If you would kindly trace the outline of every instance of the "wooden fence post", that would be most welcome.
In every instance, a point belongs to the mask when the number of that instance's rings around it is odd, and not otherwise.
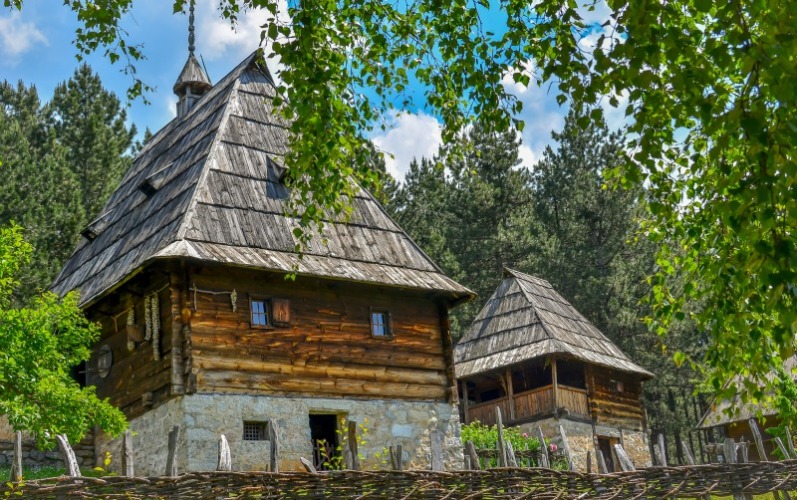
[[[394,446],[390,446],[389,449],[391,460],[391,465],[393,470],[399,471],[403,470],[403,464],[402,447],[403,446],[399,445]],[[465,458],[468,459],[467,455]],[[467,463],[466,468],[467,470]]]
[[[503,429],[503,425],[501,411],[500,406],[495,407],[496,414],[497,430],[498,434],[497,439],[498,463],[499,467],[507,467],[507,457]]]
[[[784,460],[788,460],[790,459],[790,455],[782,440],[778,437],[775,437],[774,440],[777,446],[781,453],[784,457]]]
[[[13,450],[12,463],[10,471],[9,481],[14,482],[21,482],[23,477],[22,460],[22,432],[17,430],[14,434]]]
[[[64,462],[67,470],[67,475],[74,477],[81,477],[81,473],[77,461],[74,451],[70,445],[66,435],[62,434],[56,436],[57,442],[64,458]]]
[[[303,466],[307,472],[313,474],[317,473],[317,471],[313,464],[310,461],[303,457],[300,457],[300,461]]]
[[[659,464],[666,467],[668,465],[667,461],[667,457],[666,446],[664,436],[661,432],[658,435],[658,443],[659,451],[661,455],[660,460],[662,462]]]
[[[438,430],[434,430],[430,433],[431,449],[431,470],[436,471],[443,471],[445,468],[443,458],[443,444],[444,436],[442,432]]]
[[[550,468],[550,463],[547,445],[546,444],[544,434],[540,426],[537,426],[537,437],[539,441],[540,449],[540,461],[539,466],[545,468]]]
[[[787,447],[790,452],[792,459],[797,459],[797,451],[795,450],[794,443],[789,427],[785,427],[785,432],[787,443],[786,442]]]
[[[587,453],[586,461],[586,465],[587,473],[590,474],[592,473],[592,464],[591,451],[588,450]]]
[[[662,455],[662,452],[658,443],[653,443],[652,448],[653,446],[654,458],[654,465],[665,466],[666,464],[665,460]]]
[[[631,471],[636,470],[633,463],[624,450],[622,444],[615,444],[614,446],[616,455],[623,471]]]
[[[219,471],[230,472],[232,469],[231,454],[228,442],[225,435],[221,434],[219,438],[218,445],[218,455],[217,466],[216,470]]]
[[[568,470],[573,471],[574,469],[574,465],[566,435],[563,426],[559,423],[559,431],[560,437],[562,441],[563,450],[568,464]]]
[[[132,438],[132,432],[128,428],[124,434],[123,440],[122,463],[123,476],[132,477],[134,476],[134,460]]]
[[[686,441],[685,443],[682,439],[682,446],[684,450],[684,454],[687,465],[688,465],[692,466],[696,464],[695,459],[691,451],[691,448],[687,446]]]
[[[508,467],[512,467],[517,468],[518,466],[513,447],[510,441],[506,441],[507,465]]]
[[[609,472],[603,454],[600,450],[596,450],[596,459],[598,466],[598,472],[601,474],[606,474]]]
[[[356,432],[356,428],[357,422],[350,420],[348,422],[348,447],[350,451],[351,455],[351,470],[360,470],[357,437]]]
[[[176,457],[177,445],[180,433],[180,425],[174,425],[168,436],[168,450],[165,475],[167,476],[176,477],[178,474],[178,470],[176,462]]]
[[[471,467],[472,470],[480,470],[481,466],[479,458],[474,445],[473,441],[470,440],[466,442],[465,450],[468,456],[470,457]]]
[[[270,444],[270,468],[271,472],[278,472],[279,470],[278,464],[279,446],[277,430],[277,425],[275,420],[270,420],[267,427]]]

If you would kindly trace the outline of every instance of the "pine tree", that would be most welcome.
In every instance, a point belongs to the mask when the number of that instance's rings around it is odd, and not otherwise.
[[[98,216],[104,204],[130,166],[132,159],[130,153],[136,131],[135,126],[126,126],[126,113],[117,96],[103,87],[100,79],[87,64],[82,64],[69,80],[58,85],[48,106],[51,123],[58,141],[66,150],[66,162],[78,179],[83,209],[88,222]]]

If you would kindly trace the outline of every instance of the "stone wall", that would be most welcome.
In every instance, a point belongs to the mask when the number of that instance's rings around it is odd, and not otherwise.
[[[541,427],[546,438],[550,439],[558,446],[562,446],[559,431],[559,424],[563,427],[576,471],[586,472],[588,450],[592,454],[593,468],[597,471],[596,450],[597,436],[613,438],[620,442],[636,468],[648,467],[652,464],[646,435],[642,432],[634,430],[596,425],[593,432],[593,425],[590,423],[565,419],[548,418],[531,423],[523,424],[519,426],[522,430],[530,435],[536,435],[536,427]]]
[[[63,457],[55,444],[51,450],[40,449],[37,445],[34,437],[27,432],[23,432],[22,452],[23,456],[23,473],[25,468],[56,467],[64,467]],[[14,433],[13,429],[5,416],[0,416],[0,467],[10,466],[12,461]],[[87,468],[93,467],[95,462],[94,441],[93,434],[89,434],[79,443],[73,446],[79,466]]]
[[[280,466],[282,470],[297,470],[301,468],[299,457],[313,458],[309,420],[309,414],[332,414],[358,422],[358,433],[367,428],[365,442],[358,451],[365,457],[363,468],[384,466],[376,456],[392,445],[402,445],[405,468],[426,469],[431,465],[432,440],[442,435],[443,462],[446,469],[459,469],[464,464],[459,434],[459,418],[455,406],[445,403],[386,400],[365,400],[209,394],[194,394],[177,398],[131,421],[131,429],[138,434],[133,438],[136,475],[161,475],[165,469],[168,432],[175,423],[181,425],[181,438],[178,447],[178,468],[179,472],[209,470],[216,468],[218,436],[224,433],[229,442],[234,470],[267,470],[269,465],[269,441],[243,441],[243,421],[276,422],[280,441]],[[103,436],[98,438],[97,455],[100,460],[106,449],[112,453],[112,469],[120,472],[121,439],[110,440]]]

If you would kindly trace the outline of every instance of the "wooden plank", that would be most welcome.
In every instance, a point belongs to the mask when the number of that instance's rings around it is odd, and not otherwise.
[[[503,425],[501,411],[500,407],[496,405],[495,409],[497,430],[497,441],[498,463],[499,467],[507,467],[507,458],[506,449],[503,430]]]
[[[168,436],[168,447],[165,476],[176,477],[178,474],[178,470],[176,460],[177,445],[180,433],[180,425],[174,425]]]
[[[444,434],[439,430],[435,429],[430,433],[431,449],[431,469],[434,471],[441,471],[445,470],[443,455],[443,448]]]
[[[626,453],[621,444],[615,444],[614,446],[615,452],[622,470],[625,471],[631,471],[636,470],[633,463]]]
[[[56,435],[57,442],[63,456],[67,475],[71,477],[81,477],[81,473],[79,467],[75,454],[65,434]]]
[[[786,441],[786,445],[792,459],[797,459],[797,452],[794,446],[794,441],[788,426],[784,427]]]
[[[601,474],[606,474],[609,472],[603,454],[600,450],[596,450],[596,455],[598,466],[598,472]]]
[[[514,421],[517,417],[516,418],[516,413],[514,395],[513,385],[512,374],[511,368],[507,367],[505,372],[504,379],[505,377],[507,395],[509,402],[509,413],[510,421]]]
[[[550,463],[548,451],[548,447],[545,440],[544,434],[540,426],[537,426],[536,431],[536,436],[539,442],[540,450],[540,462],[539,466],[543,468],[550,468]]]
[[[470,464],[472,470],[480,470],[481,466],[479,458],[474,445],[473,441],[469,440],[466,442],[465,449],[466,453],[470,458]]]
[[[317,473],[317,471],[313,464],[310,461],[303,457],[300,457],[300,461],[303,466],[308,473],[315,474]]]
[[[780,437],[776,437],[772,440],[774,440],[779,450],[783,457],[785,457],[784,460],[788,460],[790,459],[790,455],[787,448],[786,447]]]
[[[218,441],[218,454],[216,471],[221,471],[228,472],[232,471],[231,454],[229,445],[225,435],[221,434]]]
[[[666,446],[664,436],[662,433],[659,433],[657,438],[658,442],[658,446],[660,455],[660,465],[665,466],[665,468],[668,464],[667,461],[667,457]]]
[[[507,465],[509,467],[517,468],[518,466],[513,447],[510,441],[506,441]]]
[[[278,460],[280,447],[277,429],[277,424],[275,420],[271,420],[268,424],[268,433],[270,444],[270,472],[279,472]]]
[[[9,480],[11,482],[21,482],[23,478],[22,455],[22,431],[15,431],[14,434],[13,447],[13,451],[10,471]]]
[[[575,470],[573,461],[568,442],[563,426],[560,423],[559,427],[558,425],[561,442],[562,440],[562,445],[566,460],[567,460],[569,469],[571,471]]]
[[[131,478],[135,475],[134,468],[134,458],[132,438],[133,438],[132,433],[128,428],[123,435],[122,467],[123,475]]]
[[[348,423],[348,447],[350,451],[351,455],[351,470],[360,470],[360,465],[358,452],[357,433],[357,428],[356,430],[357,422],[350,420]]]
[[[690,448],[683,440],[682,442],[682,446],[684,450],[684,454],[686,462],[686,465],[690,465],[691,466],[696,465],[694,456],[693,456]]]

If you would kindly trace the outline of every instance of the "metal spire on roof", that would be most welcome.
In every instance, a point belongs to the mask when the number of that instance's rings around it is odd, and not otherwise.
[[[188,32],[189,30],[188,42],[189,56],[193,56],[195,47],[194,42],[195,42],[194,29],[194,17],[195,2],[194,0],[190,0],[189,5],[189,25]]]

